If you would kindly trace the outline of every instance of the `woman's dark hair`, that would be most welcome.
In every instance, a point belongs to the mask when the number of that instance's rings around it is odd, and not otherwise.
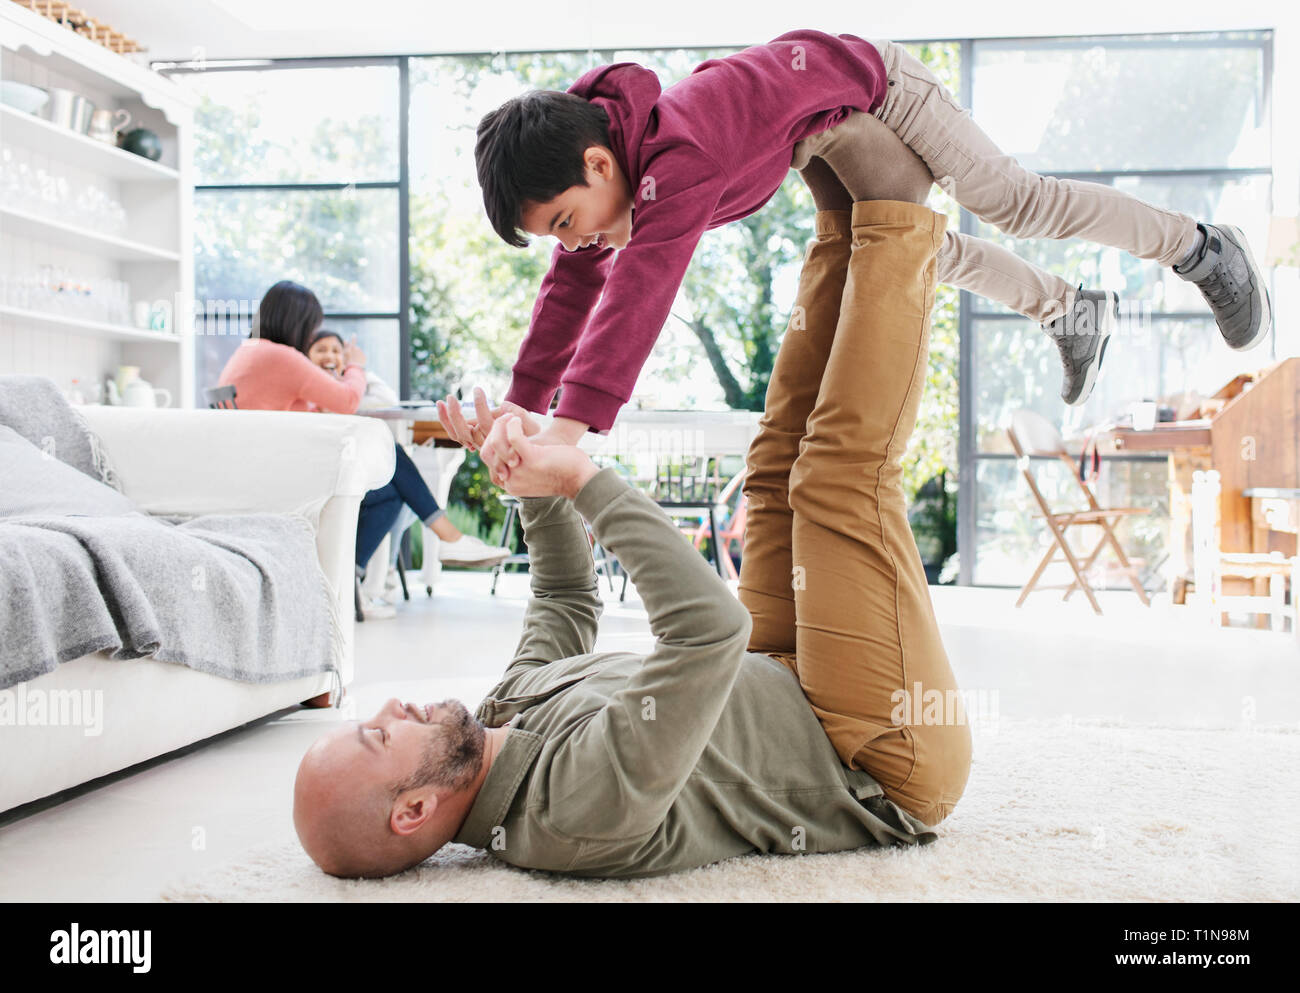
[[[341,346],[346,346],[346,343],[339,332],[329,329],[321,329],[312,336],[308,344],[307,351],[319,341],[325,338],[330,337],[336,338]]]
[[[560,91],[536,90],[510,100],[483,117],[478,126],[475,153],[477,173],[489,222],[506,244],[525,248],[528,243],[521,233],[522,215],[525,203],[546,203],[572,186],[586,186],[584,152],[593,145],[610,146],[609,117],[603,109],[578,96]]]
[[[310,340],[323,321],[323,309],[318,299],[312,291],[292,281],[285,280],[276,283],[266,292],[259,305],[250,337],[265,339],[294,348],[305,354],[310,346]]]

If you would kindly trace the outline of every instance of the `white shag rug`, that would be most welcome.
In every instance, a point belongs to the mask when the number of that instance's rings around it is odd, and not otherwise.
[[[1300,727],[1189,729],[1081,721],[1002,721],[976,730],[974,762],[966,793],[932,845],[799,856],[744,856],[670,876],[638,880],[588,880],[514,869],[469,846],[447,845],[430,860],[398,876],[372,881],[343,881],[322,874],[295,843],[262,847],[230,864],[169,883],[160,896],[169,901],[463,902],[468,901],[872,901],[1294,901],[1300,898],[1300,851],[1294,830],[1300,814]]]

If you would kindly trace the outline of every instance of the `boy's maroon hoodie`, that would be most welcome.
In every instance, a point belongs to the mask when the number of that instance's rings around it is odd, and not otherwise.
[[[564,387],[554,415],[575,419],[604,434],[633,391],[639,374],[663,327],[697,243],[705,231],[751,214],[769,200],[787,175],[795,142],[839,124],[852,110],[873,111],[882,103],[887,84],[878,49],[861,38],[800,29],[728,57],[703,62],[686,78],[662,92],[656,73],[632,62],[601,66],[585,74],[568,90],[604,108],[609,116],[611,148],[633,191],[634,210],[630,241],[622,250],[591,247],[570,252],[557,245],[532,312],[530,326],[515,363],[507,399],[535,412],[546,412],[558,386]]]

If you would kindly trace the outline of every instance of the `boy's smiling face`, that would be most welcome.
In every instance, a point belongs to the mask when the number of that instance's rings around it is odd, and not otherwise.
[[[529,234],[540,237],[555,236],[569,252],[594,244],[621,249],[630,241],[633,209],[633,197],[625,176],[608,147],[590,146],[584,154],[588,186],[572,186],[547,203],[528,203],[523,210],[522,227]]]

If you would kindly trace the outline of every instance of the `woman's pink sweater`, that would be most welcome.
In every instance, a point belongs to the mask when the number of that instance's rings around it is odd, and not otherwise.
[[[360,366],[347,366],[341,380],[314,364],[302,353],[292,347],[258,338],[252,338],[243,342],[224,367],[218,385],[233,385],[236,389],[235,405],[240,409],[308,411],[308,403],[323,411],[351,414],[356,412],[366,388],[365,372]]]

